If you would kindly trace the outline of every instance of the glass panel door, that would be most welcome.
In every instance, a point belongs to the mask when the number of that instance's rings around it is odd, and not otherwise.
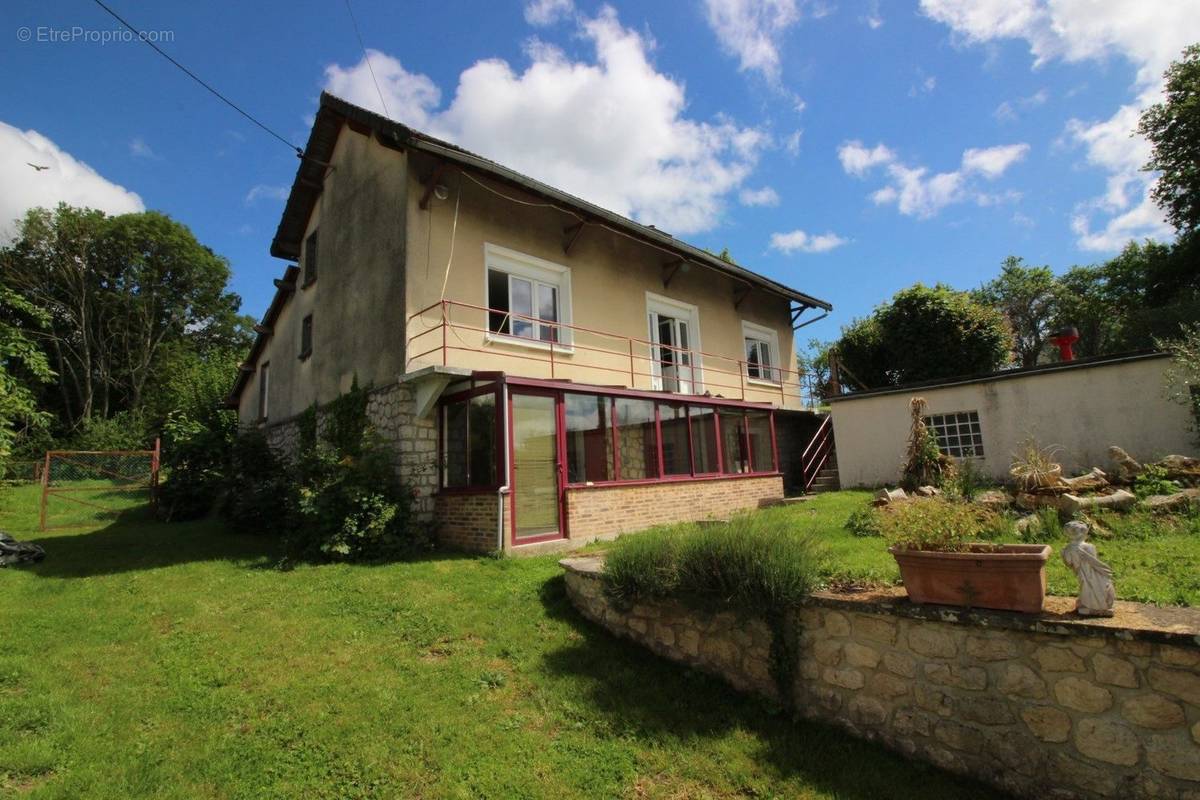
[[[556,399],[551,395],[515,394],[511,395],[512,432],[514,539],[518,541],[535,537],[551,537],[560,533],[561,487],[559,476],[559,464]]]
[[[690,347],[689,324],[686,320],[652,311],[648,314],[652,348],[653,389],[679,393],[691,393],[693,388],[692,361]]]

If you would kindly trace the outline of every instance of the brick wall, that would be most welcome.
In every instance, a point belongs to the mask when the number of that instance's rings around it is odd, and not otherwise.
[[[944,769],[978,778],[1020,796],[1040,798],[1115,798],[1189,800],[1200,797],[1200,618],[1193,609],[1155,608],[1120,602],[1117,620],[1086,620],[1064,613],[1041,615],[962,611],[913,605],[887,591],[872,595],[817,595],[792,617],[801,642],[795,692],[799,711]],[[719,675],[740,689],[774,696],[776,689],[769,672],[770,629],[759,619],[740,619],[732,613],[705,614],[672,602],[616,607],[604,595],[598,558],[566,560],[568,596],[585,617],[670,659]]]
[[[470,552],[487,553],[497,550],[497,523],[498,503],[496,491],[476,493],[445,493],[434,496],[434,518],[439,543],[449,548]],[[507,527],[510,505],[506,495],[503,512],[505,517],[504,536],[508,535]]]
[[[658,524],[727,517],[736,511],[756,508],[763,504],[783,497],[782,477],[777,476],[664,482],[653,484],[579,488],[567,490],[569,535],[573,539],[601,537],[642,530]]]

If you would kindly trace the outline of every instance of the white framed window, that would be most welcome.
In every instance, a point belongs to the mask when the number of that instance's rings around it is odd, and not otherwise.
[[[742,321],[747,378],[752,382],[763,382],[777,385],[781,381],[779,340],[777,331],[748,321]]]
[[[943,454],[957,458],[984,458],[984,452],[981,427],[978,411],[972,410],[940,414],[933,414],[925,417],[926,426],[936,435],[939,449]]]
[[[556,351],[570,352],[571,342],[571,279],[570,268],[489,243],[485,245],[485,276],[488,340],[537,347],[554,347]]]
[[[647,292],[647,311],[652,383],[653,389],[686,394],[699,394],[703,385],[702,374],[699,312],[697,306]]]

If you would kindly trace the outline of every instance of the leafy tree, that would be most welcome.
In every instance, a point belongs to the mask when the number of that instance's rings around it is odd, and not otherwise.
[[[36,385],[50,381],[53,375],[44,353],[25,332],[31,328],[40,328],[48,324],[47,315],[4,285],[0,285],[0,472],[10,456],[16,439],[33,431],[44,428],[49,423],[49,415],[37,408]]]
[[[15,242],[0,250],[0,265],[13,290],[26,302],[45,311],[48,321],[43,328],[28,328],[26,333],[40,343],[58,376],[53,392],[43,398],[68,432],[85,428],[94,415],[104,419],[124,410],[139,411],[166,344],[187,341],[198,350],[214,344],[229,346],[237,339],[239,297],[225,290],[230,274],[228,262],[198,242],[188,228],[157,211],[109,217],[97,210],[74,208],[63,204],[53,211],[33,208],[19,223]]]
[[[1021,366],[1028,367],[1037,363],[1057,313],[1058,293],[1055,277],[1049,266],[1027,266],[1020,257],[1010,256],[1003,262],[1001,275],[985,284],[973,294],[974,299],[998,310],[1005,316],[1013,330],[1016,358]]]
[[[1196,231],[1200,224],[1200,43],[1185,48],[1182,59],[1171,64],[1165,73],[1165,100],[1146,109],[1139,122],[1138,131],[1153,144],[1152,156],[1144,169],[1162,172],[1151,193],[1177,231],[1186,234]]]
[[[1083,358],[1096,356],[1117,351],[1121,327],[1120,318],[1114,311],[1107,289],[1104,272],[1099,268],[1092,266],[1076,266],[1057,278],[1057,303],[1050,327],[1057,329],[1073,326],[1078,330],[1080,338],[1073,348],[1078,357]]]
[[[841,360],[857,380],[868,388],[944,378],[998,369],[1008,362],[1012,343],[1012,333],[1003,314],[973,299],[969,293],[957,291],[940,284],[931,288],[919,283],[897,293],[890,302],[878,306],[869,318],[854,321],[845,329],[837,347]]]

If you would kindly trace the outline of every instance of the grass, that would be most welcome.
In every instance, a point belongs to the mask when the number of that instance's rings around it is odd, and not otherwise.
[[[48,798],[270,798],[274,797],[569,798],[973,798],[994,796],[986,790],[817,724],[796,723],[717,681],[665,661],[580,619],[566,599],[554,557],[511,560],[446,556],[380,566],[300,566],[290,572],[274,569],[279,555],[269,539],[229,534],[216,521],[162,525],[131,505],[111,524],[43,534],[37,531],[36,486],[0,493],[0,527],[46,548],[45,563],[0,571],[0,796]],[[813,509],[820,517],[846,516],[831,509],[854,499],[833,496]],[[885,558],[862,554],[863,567]]]

